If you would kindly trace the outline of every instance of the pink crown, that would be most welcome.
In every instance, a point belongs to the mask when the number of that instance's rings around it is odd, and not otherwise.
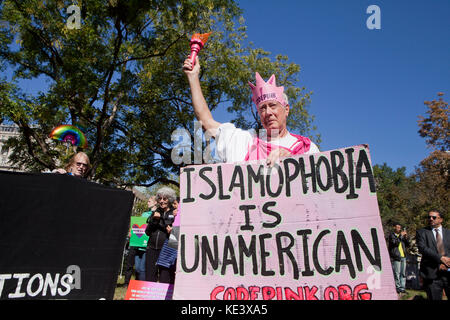
[[[284,90],[284,86],[278,87],[276,85],[276,81],[274,73],[266,83],[257,71],[255,74],[256,81],[256,85],[253,85],[250,81],[249,84],[253,93],[252,100],[257,106],[262,102],[269,100],[275,100],[281,103],[283,106],[287,103],[284,98],[283,94]]]

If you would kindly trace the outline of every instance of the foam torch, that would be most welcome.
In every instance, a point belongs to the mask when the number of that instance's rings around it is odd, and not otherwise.
[[[211,32],[203,34],[194,33],[190,41],[190,43],[191,53],[189,57],[194,65],[195,63],[195,59],[199,52],[204,46],[207,41],[209,36]]]

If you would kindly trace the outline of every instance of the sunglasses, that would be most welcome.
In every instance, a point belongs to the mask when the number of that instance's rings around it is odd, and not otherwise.
[[[83,166],[85,168],[89,167],[88,166],[86,163],[76,162],[76,166],[78,167]]]
[[[435,219],[439,217],[437,216],[428,216],[428,219],[432,218],[430,219],[435,220],[437,220]]]

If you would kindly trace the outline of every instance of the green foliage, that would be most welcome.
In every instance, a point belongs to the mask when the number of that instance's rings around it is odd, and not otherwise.
[[[442,194],[436,194],[434,189],[440,184],[436,181],[430,182],[431,175],[425,173],[422,177],[418,178],[417,174],[405,175],[405,167],[394,170],[385,163],[382,165],[375,165],[373,168],[377,186],[377,193],[378,203],[383,227],[386,237],[393,228],[393,223],[399,223],[407,230],[408,236],[414,238],[417,230],[428,225],[426,218],[429,211],[433,209],[443,211],[448,210],[448,194],[446,198],[441,198]],[[449,227],[449,219],[444,219],[444,226]],[[447,200],[447,205],[442,205]]]
[[[212,110],[224,103],[235,116],[236,123],[257,128],[257,122],[250,120],[252,107],[247,82],[254,78],[254,71],[259,71],[265,78],[272,73],[277,74],[278,84],[287,86],[292,109],[289,125],[291,129],[309,136],[315,128],[312,124],[313,118],[307,111],[310,95],[304,88],[295,87],[300,67],[283,56],[277,56],[274,62],[269,59],[269,52],[244,44],[246,36],[240,9],[233,0],[147,0],[88,0],[75,2],[59,0],[42,1],[34,0],[6,0],[0,3],[0,63],[15,68],[13,81],[0,80],[0,120],[17,123],[21,131],[21,138],[9,140],[7,146],[13,149],[11,160],[31,170],[53,169],[65,162],[70,155],[61,143],[47,138],[52,129],[61,124],[73,124],[82,127],[89,143],[87,151],[93,166],[90,177],[105,184],[120,185],[153,184],[157,182],[177,184],[176,179],[169,178],[179,173],[179,167],[171,162],[171,133],[178,128],[185,128],[193,132],[193,115],[188,84],[181,70],[182,63],[189,53],[189,38],[195,32],[214,31],[201,53],[202,67],[202,84],[206,100]],[[48,83],[48,89],[35,95],[24,94],[16,85],[16,80],[39,78]],[[66,24],[70,16],[66,9],[74,3],[81,7],[81,29],[69,29]]]
[[[389,232],[392,228],[392,223],[401,223],[403,226],[408,225],[410,229],[415,229],[411,224],[410,218],[413,214],[410,200],[411,196],[411,192],[414,192],[414,178],[405,176],[406,168],[404,167],[394,170],[385,163],[382,165],[374,165],[373,170],[377,188],[377,193],[378,203],[383,225],[385,232]]]
[[[428,157],[421,161],[415,172],[415,177],[417,181],[417,187],[421,196],[416,199],[423,211],[438,210],[446,214],[445,225],[450,226],[450,220],[449,216],[450,212],[450,149],[449,110],[448,103],[443,100],[444,93],[438,92],[438,100],[426,101],[424,103],[427,107],[426,113],[428,117],[419,116],[419,134],[425,138],[428,146],[432,151]]]
[[[373,166],[376,182],[378,203],[384,229],[386,233],[392,230],[392,223],[397,222],[406,227],[410,236],[414,236],[416,230],[427,225],[426,217],[430,210],[437,210],[445,214],[444,227],[450,227],[449,209],[450,199],[450,154],[447,150],[449,146],[448,113],[448,103],[443,100],[443,93],[438,93],[439,100],[425,101],[427,117],[419,116],[419,134],[426,139],[427,144],[433,150],[428,157],[421,161],[413,174],[406,176],[404,167],[394,170],[386,164]]]
[[[446,214],[445,225],[450,226],[450,220],[449,216],[450,212],[450,178],[449,174],[450,170],[450,155],[448,152],[434,151],[428,157],[421,161],[420,165],[416,169],[414,176],[417,182],[417,189],[419,196],[414,200],[418,203],[418,207],[422,208],[422,212],[427,213],[431,210],[437,210]]]
[[[444,93],[440,92],[438,94],[438,100],[426,101],[424,103],[427,107],[427,117],[419,116],[418,125],[419,123],[419,131],[420,136],[425,138],[428,146],[433,150],[446,151],[450,151],[450,134],[449,111],[448,103],[443,100]]]
[[[141,216],[143,212],[149,211],[148,210],[147,202],[145,201],[136,201],[135,205],[133,206],[132,215],[133,216]]]

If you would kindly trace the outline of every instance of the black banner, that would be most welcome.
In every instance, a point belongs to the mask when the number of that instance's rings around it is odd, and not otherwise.
[[[112,188],[72,176],[56,174],[41,174],[19,173],[0,171],[0,299],[112,299],[113,297],[130,219],[134,196],[132,192]]]

